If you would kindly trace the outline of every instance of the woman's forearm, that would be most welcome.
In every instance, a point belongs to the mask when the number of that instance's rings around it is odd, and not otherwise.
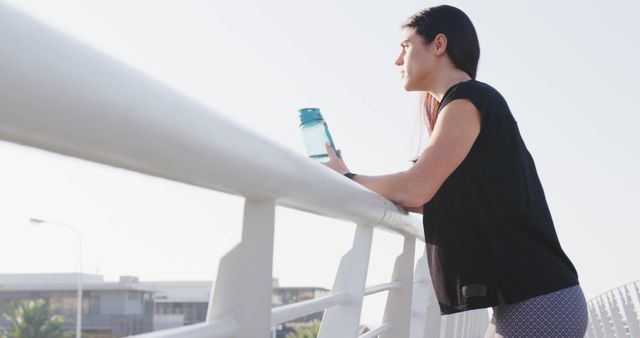
[[[408,198],[411,198],[407,193],[411,189],[401,188],[410,183],[407,172],[400,172],[395,174],[376,176],[356,175],[353,179],[358,183],[381,195],[410,212],[423,214],[423,206],[413,206],[414,202]]]
[[[410,204],[406,192],[409,190],[405,188],[408,178],[406,172],[399,172],[397,173],[377,176],[357,175],[353,178],[354,181],[381,195],[399,205],[402,206]]]

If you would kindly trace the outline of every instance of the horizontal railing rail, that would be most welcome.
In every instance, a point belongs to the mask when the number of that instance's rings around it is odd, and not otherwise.
[[[357,337],[360,338],[374,338],[379,336],[379,335],[384,333],[392,329],[392,324],[388,322],[385,322],[376,328]]]
[[[271,312],[271,321],[272,325],[276,325],[304,316],[335,306],[345,303],[349,301],[348,295],[345,293],[339,293],[309,300],[281,306],[273,308]]]
[[[390,282],[392,283],[388,283],[371,286],[366,288],[364,293],[365,295],[369,295],[394,289],[400,289],[402,285],[402,283],[398,282]]]
[[[135,335],[139,338],[162,338],[179,337],[202,338],[220,338],[233,337],[238,331],[238,323],[230,318],[223,318],[223,319],[210,323],[204,323],[194,324],[182,327],[174,328],[145,334]]]

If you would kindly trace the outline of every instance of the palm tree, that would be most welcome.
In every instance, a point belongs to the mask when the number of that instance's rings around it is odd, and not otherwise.
[[[295,332],[292,332],[286,335],[285,338],[317,338],[320,326],[320,321],[316,320],[314,320],[313,325],[308,328],[295,328]]]
[[[73,336],[73,332],[65,332],[61,327],[65,320],[63,316],[51,314],[43,299],[37,300],[23,300],[10,303],[8,307],[8,311],[4,314],[5,319],[9,322],[10,326],[9,330],[4,332],[0,332],[0,338],[63,338]]]

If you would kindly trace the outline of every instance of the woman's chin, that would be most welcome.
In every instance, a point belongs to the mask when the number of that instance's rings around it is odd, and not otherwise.
[[[405,81],[404,86],[405,91],[415,91],[417,90],[410,82],[406,82]]]

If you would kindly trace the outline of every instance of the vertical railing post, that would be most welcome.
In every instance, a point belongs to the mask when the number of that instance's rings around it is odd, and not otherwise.
[[[490,322],[490,318],[488,309],[485,311],[479,311],[477,315],[477,324],[480,330],[480,332],[486,332]]]
[[[380,338],[386,338],[409,337],[412,305],[413,275],[416,237],[406,236],[404,238],[403,252],[395,260],[393,275],[392,281],[401,283],[401,288],[389,290],[383,319],[383,323],[391,322],[392,328],[380,335]]]
[[[455,315],[444,315],[446,316],[441,316],[442,324],[444,330],[441,333],[440,337],[447,338],[455,338],[454,334],[456,322],[456,318]]]
[[[460,337],[467,337],[469,334],[469,328],[470,312],[466,311],[461,313],[460,314],[462,320]]]
[[[605,306],[604,302],[601,297],[596,299],[596,303],[597,302],[603,329],[604,335],[607,338],[615,338],[615,334],[614,334],[612,325],[609,313]]]
[[[484,333],[486,330],[488,325],[487,325],[483,327],[481,323],[481,317],[484,313],[485,314],[485,318],[488,318],[488,312],[486,309],[482,309],[482,310],[471,311],[473,312],[472,321],[472,332],[479,332]],[[480,335],[484,337],[484,334]]]
[[[640,337],[640,321],[638,320],[638,316],[640,312],[636,312],[632,297],[629,293],[629,290],[626,285],[623,289],[623,295],[622,293],[623,302],[623,307],[627,321],[627,325],[629,329],[631,337]]]
[[[211,294],[206,321],[210,323],[223,318],[229,317],[237,322],[239,330],[235,337],[242,338],[261,338],[270,336],[272,295],[272,278],[275,204],[275,200],[245,200],[244,214],[242,234],[242,241],[225,255],[220,261],[217,277],[214,286],[214,290]]]
[[[357,337],[360,320],[369,262],[373,232],[373,227],[366,225],[358,225],[356,229],[352,248],[341,259],[332,290],[332,293],[347,293],[349,299],[348,303],[326,309],[324,313],[318,337],[321,338],[337,338],[335,337],[353,338]]]
[[[626,336],[626,331],[623,326],[623,319],[618,304],[617,299],[614,294],[615,290],[611,290],[610,292],[606,294],[606,299],[609,306],[612,321],[614,330],[616,336]]]
[[[591,305],[588,305],[588,317],[589,317],[586,335],[585,334],[585,338],[597,338],[595,327],[594,322],[595,324],[595,319],[591,309]]]
[[[469,312],[467,321],[468,321],[467,327],[467,331],[470,336],[475,336],[478,331],[476,327],[475,326],[475,318],[477,315],[478,310],[471,310],[467,312]]]
[[[459,338],[461,335],[460,329],[461,325],[461,318],[459,313],[457,313],[449,315],[453,321],[453,330],[451,331],[452,335],[452,337]]]
[[[439,305],[432,284],[430,275],[428,269],[428,265],[426,253],[426,247],[424,253],[418,260],[415,267],[414,282],[412,296],[412,313],[410,334],[410,338],[416,338],[439,337],[441,324],[442,323]]]
[[[597,303],[595,300],[589,303],[592,322],[592,325],[594,329],[594,333],[596,338],[603,338],[605,337],[604,328],[604,322],[603,322],[599,307],[598,308]]]

